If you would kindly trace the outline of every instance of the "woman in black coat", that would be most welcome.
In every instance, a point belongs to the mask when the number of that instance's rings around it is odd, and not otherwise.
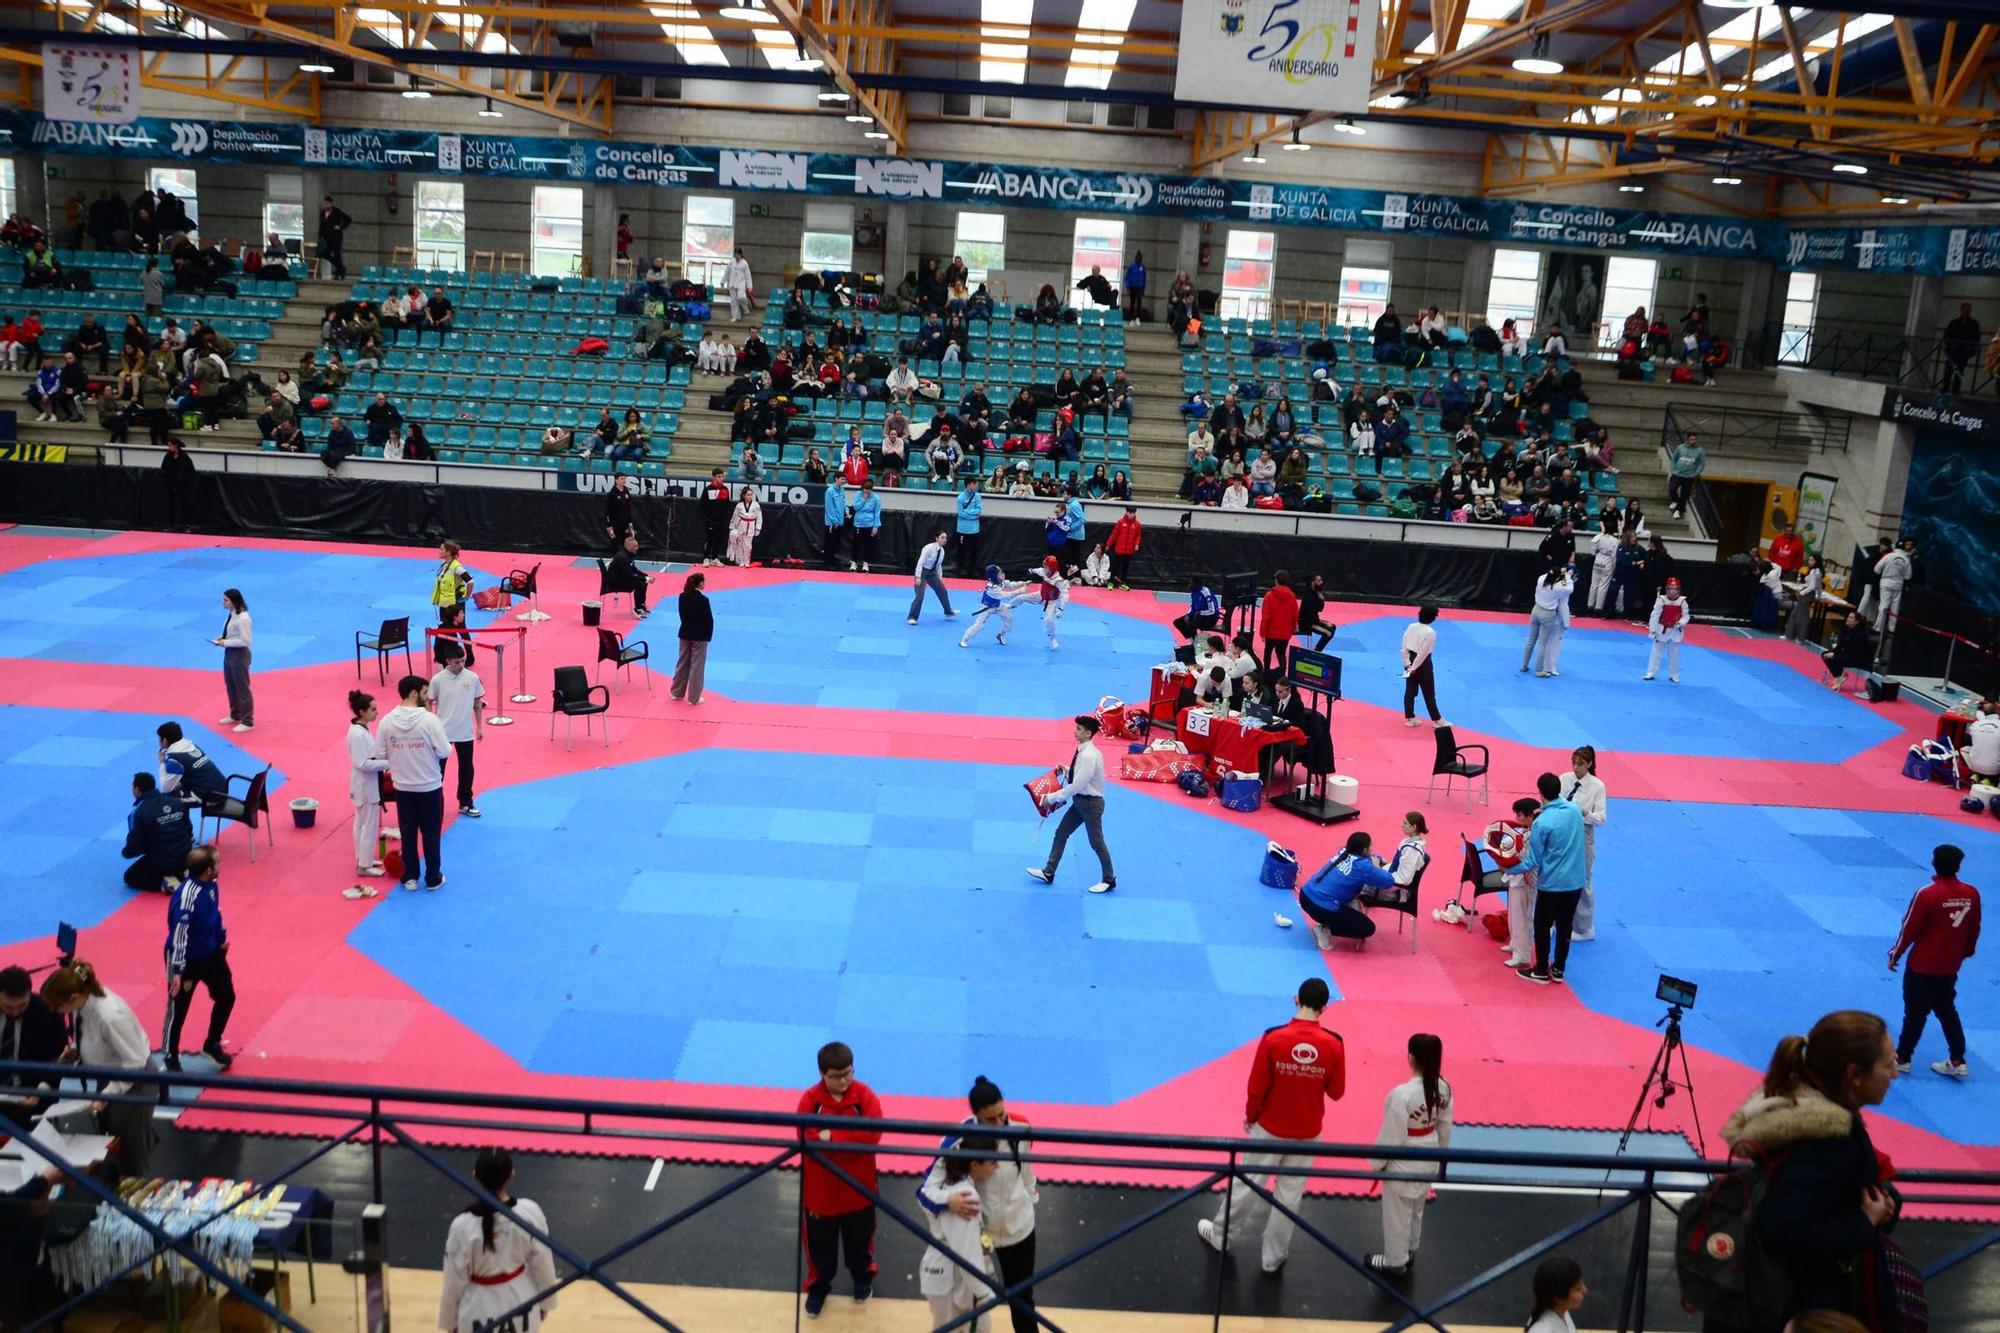
[[[714,626],[712,610],[704,591],[705,575],[697,570],[688,576],[678,600],[680,622],[678,655],[671,692],[673,699],[699,705],[704,685],[706,657]]]

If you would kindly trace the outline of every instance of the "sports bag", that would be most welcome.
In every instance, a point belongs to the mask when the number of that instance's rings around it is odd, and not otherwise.
[[[1251,813],[1261,808],[1263,786],[1260,779],[1253,777],[1226,777],[1219,785],[1218,795],[1223,806],[1227,809],[1241,813]]]
[[[1260,884],[1290,892],[1296,891],[1298,872],[1297,854],[1272,840],[1267,845],[1259,876]]]
[[[1253,507],[1266,510],[1284,510],[1284,501],[1278,496],[1273,494],[1257,496],[1253,502]]]
[[[1126,754],[1121,761],[1121,776],[1127,780],[1162,783],[1174,782],[1181,773],[1198,769],[1198,761],[1186,754],[1165,750],[1149,749],[1141,754]]]
[[[1714,1178],[1706,1190],[1682,1207],[1677,1227],[1676,1266],[1683,1304],[1691,1310],[1738,1328],[1774,1328],[1783,1322],[1792,1284],[1782,1265],[1766,1251],[1758,1231],[1758,1218],[1774,1172],[1784,1163],[1782,1153]]]
[[[1100,723],[1100,734],[1108,738],[1131,739],[1132,733],[1127,726],[1127,710],[1122,700],[1114,696],[1104,695],[1098,702],[1095,713]]]
[[[1208,780],[1196,766],[1181,772],[1174,779],[1184,794],[1199,799],[1208,797],[1211,792]]]
[[[708,321],[711,316],[711,307],[705,300],[688,300],[683,307],[686,322],[703,323]]]

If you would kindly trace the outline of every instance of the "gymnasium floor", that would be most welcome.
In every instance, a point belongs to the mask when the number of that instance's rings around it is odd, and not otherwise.
[[[1114,782],[1106,820],[1121,888],[1093,898],[1094,862],[1079,840],[1052,888],[1023,876],[1047,843],[1019,784],[1070,754],[1068,718],[1108,693],[1143,699],[1148,665],[1167,656],[1172,599],[1080,590],[1053,654],[1027,614],[1008,643],[963,649],[933,603],[910,628],[904,578],[709,570],[718,629],[701,707],[669,700],[677,568],[656,584],[661,611],[637,629],[620,605],[606,623],[654,644],[663,679],[612,679],[611,744],[547,731],[549,669],[595,658],[576,609],[596,575],[559,556],[541,568],[546,622],[527,629],[529,692],[479,749],[483,819],[447,821],[444,891],[354,901],[344,742],[354,632],[397,614],[423,626],[433,560],[422,550],[19,529],[0,533],[0,756],[14,797],[0,817],[18,865],[0,958],[45,962],[58,918],[83,926],[82,950],[152,1026],[161,1008],[162,905],[118,884],[129,773],[148,764],[156,723],[176,717],[233,773],[273,766],[275,845],[225,830],[224,900],[241,1000],[230,1036],[245,1074],[790,1110],[824,1039],[844,1038],[894,1115],[957,1119],[973,1075],[991,1075],[1038,1124],[1209,1134],[1237,1131],[1247,1049],[1305,976],[1326,975],[1339,999],[1326,1018],[1348,1041],[1350,1095],[1331,1112],[1328,1138],[1371,1140],[1410,1031],[1440,1032],[1462,1124],[1597,1132],[1622,1127],[1657,1042],[1654,978],[1668,970],[1702,987],[1686,1027],[1707,1146],[1779,1037],[1842,1005],[1901,1012],[1883,956],[1936,841],[1961,843],[1973,884],[2000,884],[2000,824],[1959,814],[1954,794],[1900,777],[1902,750],[1934,720],[1912,703],[1877,707],[1817,687],[1817,660],[1794,646],[1696,623],[1676,684],[1642,682],[1644,635],[1623,625],[1573,630],[1556,680],[1518,673],[1519,618],[1450,612],[1440,628],[1441,702],[1464,740],[1493,746],[1492,808],[1424,798],[1432,733],[1403,727],[1393,662],[1403,609],[1333,607],[1349,696],[1334,713],[1340,769],[1361,781],[1362,826],[1388,845],[1404,809],[1426,810],[1432,828],[1426,907],[1450,896],[1459,846],[1581,740],[1598,744],[1613,806],[1598,849],[1599,939],[1575,946],[1568,988],[1529,988],[1507,973],[1487,937],[1421,920],[1414,953],[1389,919],[1365,952],[1317,953],[1306,930],[1273,924],[1289,901],[1256,881],[1267,837],[1316,867],[1355,825],[1321,829],[1270,809],[1244,817],[1164,788]],[[1990,1094],[2000,1033],[2000,985],[1982,953],[1961,983],[1974,1077],[1959,1084],[1926,1072],[1944,1050],[1934,1027],[1879,1116],[1878,1142],[1902,1165],[2000,1166],[2000,1112]],[[256,620],[257,730],[228,735],[214,635],[226,586],[241,588]],[[195,1107],[183,1127],[272,1129],[269,1119]],[[491,702],[515,693],[520,650],[509,647],[504,686],[480,655]],[[1650,1116],[1651,1129],[1692,1133],[1684,1097]],[[297,831],[284,808],[297,795],[323,802],[316,828]],[[472,552],[481,584],[528,558]],[[369,661],[361,684],[392,704]]]

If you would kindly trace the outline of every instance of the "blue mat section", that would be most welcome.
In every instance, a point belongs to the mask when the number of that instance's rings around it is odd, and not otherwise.
[[[1073,838],[1054,887],[1029,880],[1022,867],[1042,862],[1054,825],[1039,829],[1020,787],[1032,772],[1000,766],[712,750],[482,792],[483,820],[455,822],[446,838],[447,888],[438,894],[393,894],[354,931],[351,942],[529,1067],[546,1072],[785,1088],[811,1080],[815,1049],[836,1037],[856,1047],[862,1077],[883,1092],[957,1096],[978,1072],[1000,1069],[1044,1099],[1109,1105],[1234,1050],[1280,1017],[1301,979],[1326,971],[1305,930],[1278,931],[1270,914],[1287,899],[1257,884],[1263,837],[1181,805],[1114,793],[1105,823],[1121,885],[1112,895],[1087,895],[1098,869],[1085,840]]]
[[[712,687],[734,698],[769,703],[1022,717],[1059,717],[1093,704],[1108,689],[1143,690],[1149,667],[1171,657],[1172,631],[1167,627],[1072,604],[1059,623],[1060,650],[1049,650],[1038,603],[1016,608],[1014,631],[1004,646],[995,642],[998,620],[991,620],[969,649],[957,645],[979,603],[976,589],[951,590],[958,619],[946,619],[930,593],[918,626],[906,625],[911,589],[903,580],[862,583],[806,581],[713,593],[717,631],[706,677]]]
[[[226,613],[220,595],[230,586],[241,590],[252,614],[254,670],[265,671],[352,659],[357,628],[373,636],[384,618],[410,616],[414,654],[422,656],[422,629],[437,622],[428,597],[438,562],[431,556],[392,557],[257,549],[201,548],[160,553],[52,560],[0,573],[0,656],[124,665],[220,669],[221,653],[209,640],[221,633]],[[470,625],[488,624],[494,613],[469,610]],[[474,569],[478,586],[490,586],[497,576]]]
[[[0,705],[0,782],[9,796],[0,805],[0,839],[9,849],[8,909],[0,914],[0,945],[54,933],[59,920],[83,927],[96,924],[136,896],[121,881],[126,862],[120,855],[126,834],[132,773],[157,770],[157,742],[152,730],[162,718],[149,714],[106,714]],[[184,729],[226,773],[255,774],[264,764],[203,725],[182,719]],[[222,843],[225,857],[244,855],[241,829]],[[284,780],[273,770],[272,790]],[[164,904],[160,907],[164,942]]]
[[[1455,1125],[1451,1147],[1496,1152],[1608,1155],[1616,1151],[1620,1134],[1616,1131],[1594,1131],[1515,1126]],[[1452,1182],[1466,1184],[1525,1178],[1547,1183],[1578,1187],[1637,1184],[1644,1178],[1640,1172],[1569,1169],[1559,1167],[1537,1168],[1506,1167],[1465,1164],[1451,1167]],[[1699,1160],[1687,1138],[1676,1133],[1635,1131],[1625,1151],[1634,1158]],[[1662,1174],[1655,1179],[1664,1188],[1695,1186],[1706,1182],[1706,1177],[1691,1174]],[[1711,1142],[1711,1149],[1719,1155],[1721,1145]]]
[[[1901,977],[1887,972],[1885,960],[1911,895],[1930,879],[1930,850],[1946,841],[1966,850],[1965,881],[1989,890],[2000,881],[2000,835],[1918,815],[1619,800],[1613,797],[1609,821],[1598,835],[1596,940],[1574,945],[1567,980],[1592,1009],[1648,1026],[1665,1012],[1654,996],[1655,977],[1663,971],[1698,983],[1700,998],[1683,1023],[1687,1042],[1762,1070],[1780,1036],[1805,1030],[1823,1013],[1842,1008],[1868,1009],[1900,1027]],[[1927,1066],[1947,1053],[1934,1021],[1917,1048],[1914,1071],[1893,1087],[1882,1111],[1967,1144],[2000,1144],[2000,1106],[1990,1094],[2000,1070],[2000,975],[1981,951],[1961,974],[1958,996],[1970,1048],[1971,1079],[1961,1083],[1932,1074]],[[1700,1088],[1704,1124],[1717,1127],[1750,1088]]]
[[[1518,670],[1526,638],[1525,624],[1455,621],[1448,614],[1438,622],[1437,691],[1440,709],[1462,735],[1474,731],[1542,747],[1593,744],[1602,750],[1837,763],[1891,738],[1899,728],[1851,696],[1835,695],[1786,665],[1684,644],[1680,683],[1642,681],[1650,645],[1646,637],[1578,625],[1564,637],[1559,677],[1544,680]],[[1351,698],[1400,712],[1403,698],[1400,644],[1408,619],[1386,617],[1341,624],[1330,650],[1344,659],[1343,690]]]

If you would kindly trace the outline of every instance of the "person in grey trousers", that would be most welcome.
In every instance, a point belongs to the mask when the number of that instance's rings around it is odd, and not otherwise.
[[[924,603],[926,588],[934,593],[947,618],[955,618],[957,614],[952,608],[942,574],[947,538],[947,534],[941,530],[935,534],[933,541],[922,548],[914,573],[914,593],[908,616],[908,624],[917,624]]]
[[[1044,883],[1052,883],[1069,838],[1079,826],[1083,827],[1100,864],[1102,879],[1088,888],[1091,893],[1106,893],[1117,887],[1111,858],[1101,827],[1104,808],[1104,761],[1093,740],[1101,728],[1096,716],[1085,714],[1073,718],[1077,748],[1067,772],[1066,784],[1050,796],[1051,808],[1067,799],[1068,805],[1059,824],[1045,866],[1026,868],[1029,876]]]
[[[704,592],[705,576],[701,571],[690,572],[678,599],[680,622],[678,655],[670,694],[676,699],[699,705],[704,687],[706,657],[714,628],[712,608]]]
[[[223,672],[230,713],[222,722],[234,724],[232,730],[240,734],[254,728],[254,701],[250,681],[252,624],[245,600],[239,590],[231,588],[224,591],[222,598],[228,613],[223,634],[211,641],[224,649]]]

